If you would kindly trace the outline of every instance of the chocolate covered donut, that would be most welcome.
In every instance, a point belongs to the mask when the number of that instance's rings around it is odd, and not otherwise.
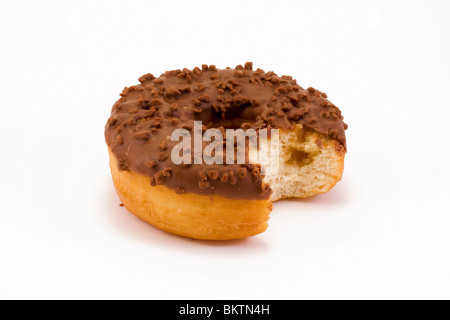
[[[279,76],[273,72],[265,72],[261,69],[253,70],[251,62],[233,69],[218,69],[212,65],[199,68],[167,71],[158,78],[149,73],[139,78],[140,84],[124,89],[119,100],[114,104],[105,131],[114,183],[119,196],[126,207],[135,215],[161,229],[184,236],[199,239],[235,239],[257,234],[266,229],[272,201],[289,197],[301,198],[328,191],[339,181],[342,175],[346,144],[345,131],[347,127],[339,109],[327,99],[327,95],[313,88],[304,89],[290,76]],[[193,154],[188,163],[175,164],[171,153],[180,141],[173,141],[173,131],[183,130],[194,134],[196,129],[201,134],[209,129],[217,129],[225,135],[227,129],[257,130],[264,129],[279,129],[279,166],[278,173],[266,177],[260,164],[251,162],[247,155],[244,163],[208,163],[196,161]],[[258,149],[265,149],[270,141],[270,137],[264,142],[259,143]],[[209,143],[202,140],[201,149],[205,149]]]

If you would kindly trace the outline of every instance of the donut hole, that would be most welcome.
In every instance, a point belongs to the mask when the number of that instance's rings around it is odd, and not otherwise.
[[[243,123],[252,123],[256,122],[256,118],[258,114],[255,109],[250,107],[250,104],[246,104],[241,106],[228,109],[225,113],[221,112],[217,112],[212,108],[211,104],[206,104],[203,109],[201,113],[195,115],[195,120],[200,121],[208,128],[216,128],[223,127],[226,129],[239,129]]]
[[[240,129],[242,124],[248,122],[248,120],[239,118],[234,119],[230,119],[224,118],[226,119],[220,119],[212,121],[206,123],[206,127],[209,129],[212,128],[216,128],[223,127],[226,129],[232,129],[237,130],[235,129]]]

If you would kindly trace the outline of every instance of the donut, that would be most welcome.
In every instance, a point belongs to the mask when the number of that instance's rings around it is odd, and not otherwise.
[[[189,238],[207,240],[226,240],[243,238],[262,233],[267,229],[273,202],[285,198],[303,198],[327,192],[342,178],[346,149],[345,125],[340,109],[328,100],[326,94],[313,88],[302,89],[291,76],[282,76],[259,69],[254,70],[251,61],[233,68],[218,69],[213,65],[202,65],[191,70],[186,68],[168,71],[157,77],[149,73],[139,78],[140,84],[125,88],[113,107],[105,128],[105,134],[114,186],[123,205],[136,216],[162,230]],[[220,133],[227,137],[234,132],[247,133],[266,129],[270,134],[257,140],[256,146],[239,146],[235,140],[205,140],[206,132]],[[254,158],[255,151],[268,153],[277,149],[276,171],[271,163],[259,163]],[[180,139],[174,139],[174,133],[180,132],[203,136],[196,146],[196,139],[186,141],[187,148],[180,149]],[[219,147],[210,154],[225,161],[206,161],[206,150]],[[233,157],[241,150],[244,157],[239,164]],[[228,161],[227,145],[232,151],[232,162]],[[193,148],[200,152],[200,157],[190,153]],[[183,162],[176,160],[186,152]]]

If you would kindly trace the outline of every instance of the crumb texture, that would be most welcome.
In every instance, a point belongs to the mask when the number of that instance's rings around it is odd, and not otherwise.
[[[334,140],[330,139],[323,135],[309,130],[304,130],[301,125],[297,125],[294,131],[284,132],[280,134],[279,143],[280,156],[278,172],[273,175],[266,175],[264,181],[270,185],[273,192],[270,200],[275,201],[285,198],[305,198],[313,195],[327,192],[341,179],[344,167],[344,160],[345,152],[341,145]],[[260,143],[260,148],[268,148],[269,144],[267,142]]]

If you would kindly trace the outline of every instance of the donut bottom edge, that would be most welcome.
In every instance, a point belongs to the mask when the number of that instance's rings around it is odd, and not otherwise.
[[[229,199],[215,195],[208,196],[191,193],[178,194],[173,190],[163,185],[151,186],[149,177],[132,171],[119,171],[116,158],[109,149],[110,167],[115,189],[124,206],[133,214],[142,220],[149,223],[155,227],[164,231],[189,238],[203,240],[230,240],[244,238],[262,233],[268,228],[269,215],[272,209],[272,204],[270,200],[241,200]]]

